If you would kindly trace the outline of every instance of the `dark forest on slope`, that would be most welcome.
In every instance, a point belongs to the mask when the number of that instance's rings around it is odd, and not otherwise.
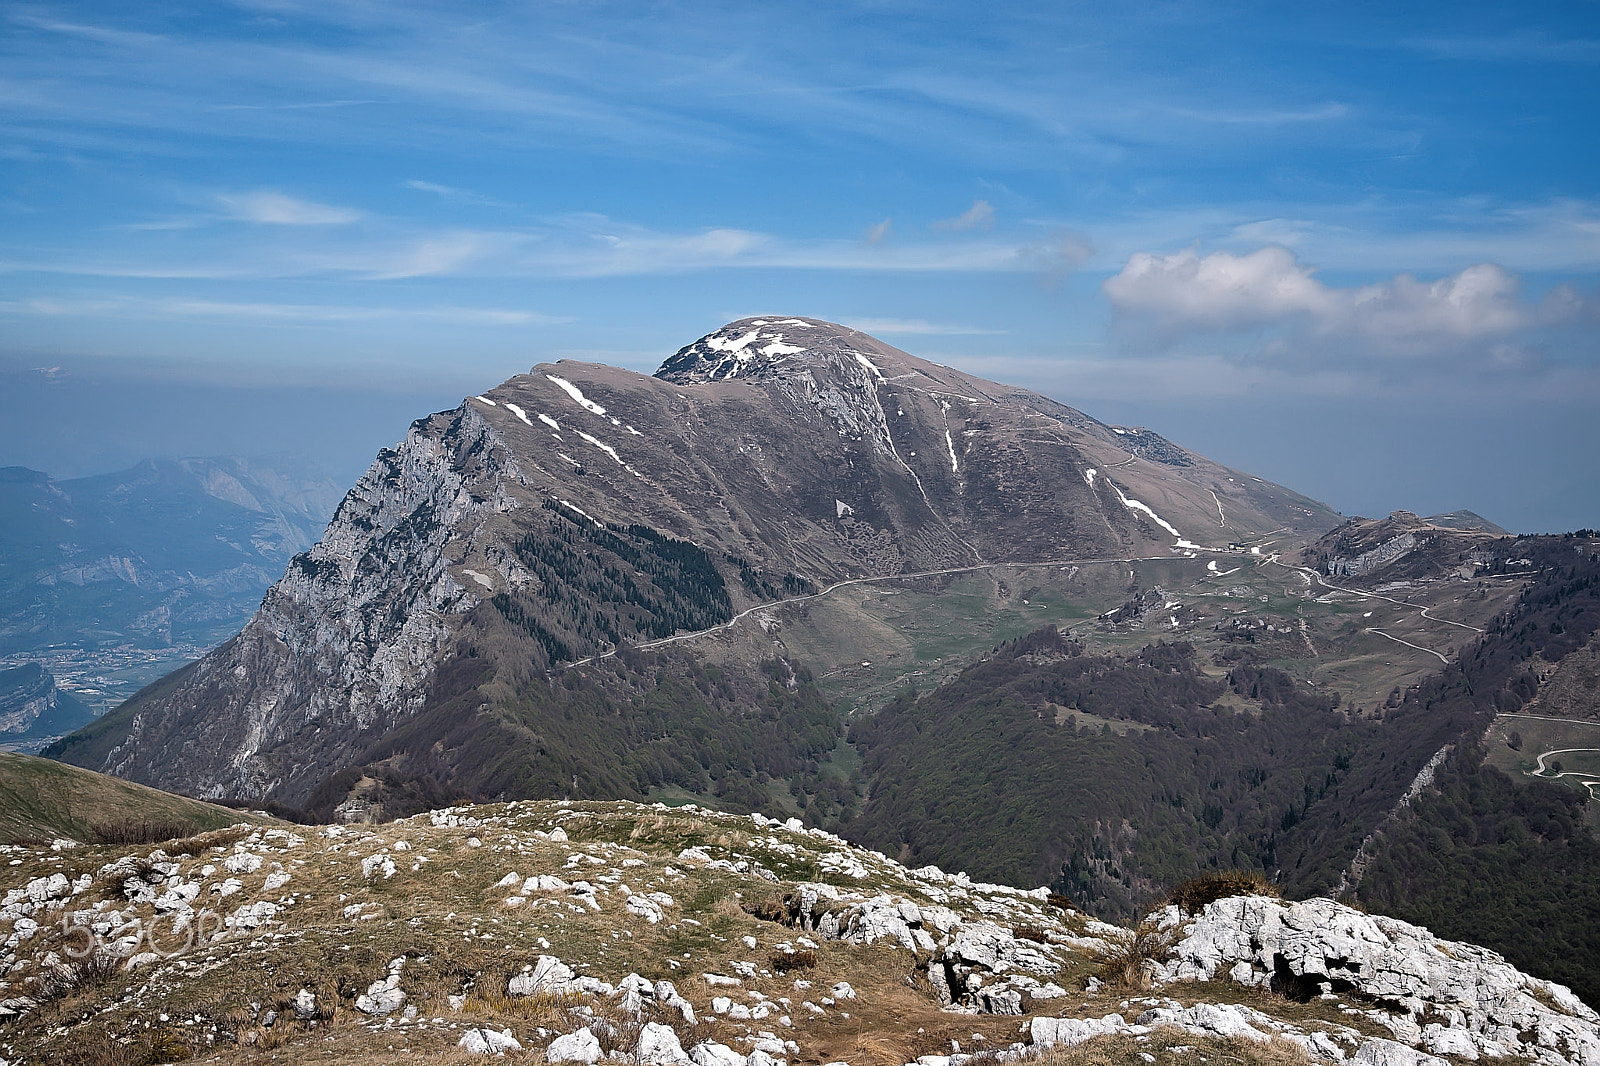
[[[520,619],[506,617],[493,600],[475,610],[451,658],[435,676],[423,710],[396,729],[368,740],[350,766],[326,778],[306,804],[312,813],[327,818],[363,776],[379,783],[369,800],[381,804],[386,817],[412,813],[459,798],[569,797],[646,799],[654,789],[675,788],[733,810],[767,809],[772,806],[768,782],[817,777],[820,762],[837,747],[844,729],[804,667],[776,657],[750,667],[709,665],[678,649],[644,652],[625,647],[616,656],[585,667],[552,672],[543,669],[545,647]]]

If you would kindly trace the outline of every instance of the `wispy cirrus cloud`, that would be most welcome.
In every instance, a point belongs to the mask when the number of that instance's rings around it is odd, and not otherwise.
[[[488,197],[471,190],[423,180],[411,179],[401,183],[402,188],[431,194],[446,200],[489,207],[505,208],[512,206],[503,201]]]
[[[1188,107],[1168,107],[1164,109],[1167,113],[1185,120],[1225,125],[1270,127],[1309,123],[1321,123],[1347,118],[1351,109],[1343,103],[1330,102],[1319,106],[1303,108],[1203,109]]]
[[[992,229],[995,223],[996,211],[987,200],[975,199],[971,207],[958,216],[936,221],[933,228],[956,231],[967,231],[977,229]]]
[[[315,226],[346,225],[360,220],[365,214],[358,210],[299,199],[271,189],[259,189],[244,193],[219,195],[218,200],[234,218],[254,223],[293,226]]]
[[[1444,58],[1467,61],[1600,64],[1600,38],[1589,36],[1558,37],[1547,33],[1523,30],[1517,32],[1490,36],[1423,37],[1402,41],[1403,46]]]

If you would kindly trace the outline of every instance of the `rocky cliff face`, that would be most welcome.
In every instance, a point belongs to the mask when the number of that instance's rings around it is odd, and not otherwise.
[[[88,723],[93,718],[88,709],[74,697],[58,688],[52,674],[36,663],[0,671],[0,742],[13,743],[33,738],[59,736]]]
[[[448,546],[470,547],[489,515],[519,506],[500,484],[517,473],[508,451],[485,420],[469,408],[415,423],[403,444],[384,452],[346,497],[319,543],[294,559],[241,634],[175,677],[160,698],[142,699],[124,734],[108,745],[101,759],[108,772],[206,796],[260,796],[303,789],[327,773],[327,762],[353,739],[391,726],[419,705],[424,681],[443,653],[453,617],[477,602],[449,571]]]
[[[841,326],[809,319],[751,319],[732,324],[680,351],[653,378],[594,364],[545,364],[413,426],[404,444],[384,453],[346,498],[318,545],[296,557],[242,633],[200,662],[154,685],[54,754],[82,765],[210,797],[273,797],[295,802],[418,713],[469,618],[528,644],[511,657],[519,677],[632,642],[727,622],[733,611],[849,578],[967,568],[998,562],[1172,556],[1248,532],[1291,526],[1310,536],[1335,524],[1322,506],[1184,451],[1147,432],[1110,427],[1047,398],[938,367]],[[514,685],[486,693],[476,706],[509,706],[519,699]],[[411,731],[407,751],[422,753],[434,739]],[[444,716],[429,729],[455,729]]]

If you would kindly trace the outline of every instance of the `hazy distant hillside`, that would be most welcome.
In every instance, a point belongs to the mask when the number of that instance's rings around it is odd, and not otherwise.
[[[24,750],[34,744],[41,746],[46,739],[58,737],[82,727],[94,719],[91,710],[80,700],[59,688],[52,674],[38,663],[29,663],[13,668],[0,668],[0,745]]]
[[[212,644],[238,629],[291,556],[316,541],[340,493],[332,482],[299,472],[279,470],[238,459],[147,461],[117,473],[59,481],[20,466],[0,469],[0,654],[37,651],[53,646]]]

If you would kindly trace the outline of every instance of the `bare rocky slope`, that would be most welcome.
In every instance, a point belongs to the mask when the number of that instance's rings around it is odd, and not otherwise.
[[[1358,1063],[1370,1066],[1435,1066],[1487,1058],[1552,1066],[1600,1063],[1600,1017],[1566,988],[1516,970],[1494,953],[1320,898],[1292,904],[1269,896],[1190,891],[1131,930],[1095,921],[1050,892],[983,883],[933,866],[911,869],[798,822],[655,805],[542,801],[441,809],[379,826],[245,826],[139,848],[90,847],[65,838],[43,847],[7,847],[0,920],[6,974],[0,985],[0,1050],[8,1062],[117,1065],[203,1057],[208,1061],[469,1062],[494,1053],[531,1062],[621,1063],[636,1066],[956,1066],[995,1063]]]
[[[1190,453],[1145,429],[1109,426],[1050,399],[923,361],[855,331],[814,319],[742,319],[682,349],[653,378],[592,363],[544,364],[450,410],[423,419],[352,488],[318,544],[296,557],[240,634],[202,660],[154,685],[48,754],[138,781],[213,798],[262,798],[321,808],[372,802],[409,809],[463,795],[639,795],[662,785],[727,794],[810,767],[837,742],[838,725],[810,724],[771,740],[769,724],[794,718],[783,702],[817,703],[804,664],[782,659],[720,666],[709,675],[688,647],[666,650],[641,668],[626,649],[732,622],[749,608],[864,576],[954,571],[1003,563],[1183,556],[1254,533],[1278,531],[1302,543],[1338,524],[1327,507]],[[584,757],[583,738],[605,737],[626,765]],[[625,654],[585,672],[551,672],[620,647]],[[693,752],[668,742],[687,716],[698,723]]]

